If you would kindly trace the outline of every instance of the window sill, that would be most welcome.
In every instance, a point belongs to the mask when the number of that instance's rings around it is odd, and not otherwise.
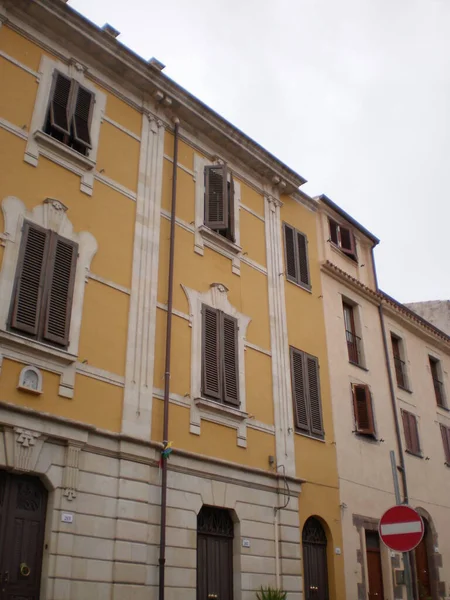
[[[358,438],[368,442],[371,443],[379,443],[380,441],[376,436],[376,434],[372,433],[367,433],[356,430],[352,431]]]
[[[370,371],[368,369],[362,365],[354,362],[350,360],[349,359],[349,364],[350,364],[366,372]]]
[[[77,356],[73,355],[66,351],[55,348],[28,338],[17,333],[3,330],[0,330],[0,340],[2,344],[22,349],[28,354],[35,355],[55,360],[62,365],[69,365],[77,361]]]
[[[310,285],[306,285],[293,280],[286,276],[286,281],[298,287],[307,292],[312,293],[312,286]]]
[[[248,413],[224,404],[205,398],[202,397],[194,399],[195,405],[202,411],[225,415],[229,418],[235,421],[239,422],[243,421],[249,417]]]
[[[449,408],[446,406],[444,406],[437,404],[437,409],[440,410],[444,411],[446,413],[450,413],[450,408]]]
[[[330,246],[333,251],[350,261],[354,266],[358,266],[358,261],[357,257],[353,258],[349,255],[342,251],[342,249],[331,241],[329,242]]]
[[[226,250],[231,253],[237,255],[242,252],[242,247],[236,244],[230,240],[212,230],[208,227],[202,224],[198,229],[201,236],[205,239],[213,243],[222,249]]]
[[[406,448],[404,452],[414,457],[421,459],[425,458],[424,457],[423,453],[417,453],[410,450]]]
[[[83,155],[61,142],[40,130],[37,130],[34,134],[34,138],[39,145],[56,153],[62,156],[69,161],[87,170],[93,170],[96,163],[88,157]]]
[[[404,387],[398,384],[397,385],[397,386],[399,389],[408,393],[411,394],[413,393],[411,389]]]
[[[321,436],[318,436],[301,431],[296,429],[294,434],[313,440],[321,442],[321,443],[325,443],[325,435]]]

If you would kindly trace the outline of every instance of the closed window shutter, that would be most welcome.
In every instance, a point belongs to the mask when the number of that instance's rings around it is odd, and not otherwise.
[[[212,165],[205,167],[205,225],[215,230],[227,230],[229,223],[229,217],[227,173],[227,169],[226,165]]]
[[[71,98],[72,80],[66,77],[59,72],[55,72],[54,77],[54,83],[53,92],[50,104],[50,120],[51,126],[62,133],[70,135],[70,108]]]
[[[78,248],[77,244],[71,241],[54,234],[52,240],[46,282],[45,315],[43,338],[64,346],[68,346],[71,314]]]
[[[441,424],[440,426],[443,444],[445,457],[446,464],[450,464],[450,428],[447,427]]]
[[[202,378],[203,382],[203,393],[207,396],[217,399],[221,399],[222,381],[221,375],[220,352],[220,319],[219,311],[203,304],[202,313],[202,318],[203,322],[202,333],[203,337],[202,344],[202,368],[203,374]]]
[[[297,428],[306,432],[310,432],[310,422],[309,413],[307,407],[306,378],[304,366],[304,353],[291,347],[290,351],[291,357],[291,374],[293,394],[294,411],[296,424]]]
[[[319,368],[318,359],[312,356],[306,355],[306,361],[308,381],[309,403],[310,415],[311,433],[321,436],[323,435],[323,426],[321,405],[320,388]]]
[[[229,214],[229,220],[228,233],[227,237],[232,241],[235,242],[235,194],[234,181],[232,173],[230,173],[230,180],[228,186],[228,192]]]
[[[352,386],[353,390],[353,397],[354,409],[357,431],[362,434],[373,435],[374,433],[374,423],[370,390],[367,385],[358,385],[356,384]]]
[[[297,282],[297,277],[298,269],[296,252],[295,245],[295,230],[291,227],[285,224],[284,226],[285,238],[285,249],[286,269],[286,273],[287,279]]]
[[[420,444],[418,430],[417,418],[413,414],[409,413],[410,426],[411,446],[411,451],[417,454],[419,454],[421,450],[420,448]]]
[[[224,392],[224,402],[237,406],[239,406],[239,374],[238,351],[238,327],[236,319],[225,314],[221,313],[222,319],[222,350],[223,370]]]
[[[90,125],[91,113],[94,100],[94,96],[91,92],[80,86],[77,86],[77,93],[73,119],[74,140],[78,143],[88,148],[91,148],[91,144],[89,128]]]
[[[412,449],[413,444],[412,441],[410,425],[409,413],[405,411],[402,411],[402,418],[404,430],[406,448],[410,451],[414,451]]]
[[[307,237],[303,234],[297,231],[298,260],[299,266],[299,275],[300,283],[306,286],[310,287],[310,279],[308,258],[307,249]]]
[[[49,232],[41,227],[24,221],[20,251],[16,273],[15,291],[12,305],[11,320],[10,324],[12,328],[34,335],[38,335],[41,303],[45,278],[46,263],[49,249]]]

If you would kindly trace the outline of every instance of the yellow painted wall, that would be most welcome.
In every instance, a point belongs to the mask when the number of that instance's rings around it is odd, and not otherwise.
[[[48,56],[54,60],[57,58],[48,52],[43,50],[37,45],[11,29],[7,25],[3,25],[0,29],[0,50],[13,57],[18,61],[34,71],[38,71],[42,56]]]

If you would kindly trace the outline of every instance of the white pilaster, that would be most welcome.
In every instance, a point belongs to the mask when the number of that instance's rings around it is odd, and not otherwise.
[[[141,146],[134,240],[133,267],[128,332],[124,404],[122,422],[122,433],[149,440],[151,425],[154,356],[159,250],[160,221],[164,136],[163,123],[144,113],[141,140]]]
[[[283,246],[281,231],[280,208],[281,201],[271,196],[265,196],[265,221],[267,256],[271,340],[272,358],[272,368],[274,412],[276,439],[276,455],[277,465],[284,465],[287,474],[295,476],[295,463],[293,417],[288,338],[285,299],[282,252]]]

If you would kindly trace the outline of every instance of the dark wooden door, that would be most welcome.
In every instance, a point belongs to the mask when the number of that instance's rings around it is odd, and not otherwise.
[[[39,479],[29,476],[17,476],[0,470],[0,600],[39,600],[39,596],[47,496],[46,490]]]
[[[429,568],[427,545],[427,531],[425,528],[425,534],[422,539],[422,540],[415,550],[416,572],[418,586],[419,598],[420,600],[429,598],[432,596],[431,592]]]
[[[233,557],[233,524],[228,511],[211,507],[203,507],[199,514],[198,521],[197,548],[197,600],[233,600],[233,571],[232,567]]]
[[[382,571],[380,545],[378,532],[366,531],[366,549],[368,573],[368,600],[384,600],[384,595]]]
[[[302,537],[303,555],[304,583],[304,594],[306,600],[329,600],[327,560],[327,540],[325,532],[321,524],[318,519],[312,517],[307,520],[303,529]]]

